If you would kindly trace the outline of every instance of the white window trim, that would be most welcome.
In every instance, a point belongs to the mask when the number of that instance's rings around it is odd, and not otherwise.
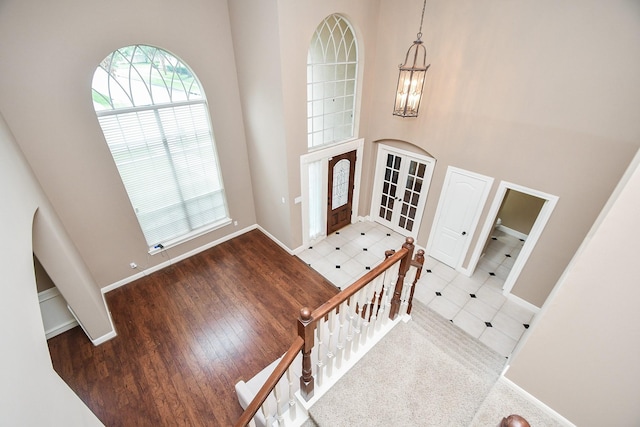
[[[156,245],[147,252],[151,255],[154,255],[163,251],[174,247],[187,241],[194,239],[212,231],[216,230],[229,225],[232,223],[232,218],[227,217],[192,231],[184,235],[161,244]]]

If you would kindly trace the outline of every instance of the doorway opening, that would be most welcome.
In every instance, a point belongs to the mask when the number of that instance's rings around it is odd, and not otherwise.
[[[504,278],[503,295],[509,295],[515,283],[534,248],[559,198],[553,195],[508,182],[502,181],[499,186],[481,233],[465,273],[470,276],[475,270],[484,254],[490,263],[493,256],[508,255],[509,260],[496,266],[496,274]],[[503,244],[496,245],[491,243],[496,241]],[[503,249],[504,254],[494,252]]]

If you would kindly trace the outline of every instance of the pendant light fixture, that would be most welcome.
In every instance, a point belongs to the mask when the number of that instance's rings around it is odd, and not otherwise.
[[[404,63],[399,66],[399,74],[393,115],[404,117],[417,117],[421,99],[423,92],[424,83],[427,71],[430,65],[426,65],[426,49],[421,39],[422,35],[422,27],[426,4],[425,0],[423,6],[419,32],[417,34],[417,38],[407,52]]]

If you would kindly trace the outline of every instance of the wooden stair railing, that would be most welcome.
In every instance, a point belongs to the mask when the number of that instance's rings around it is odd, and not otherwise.
[[[413,259],[414,239],[409,236],[398,252],[387,251],[383,261],[351,285],[313,311],[305,307],[301,309],[297,320],[298,328],[298,335],[271,374],[236,423],[235,427],[243,427],[247,425],[254,425],[252,421],[280,380],[291,369],[291,365],[302,349],[302,374],[300,378],[300,394],[307,401],[313,397],[315,384],[311,355],[315,342],[316,328],[320,337],[320,331],[325,329],[325,325],[318,325],[336,316],[349,317],[349,329],[355,328],[354,323],[358,323],[358,328],[366,329],[373,320],[375,328],[381,321],[394,320],[398,316],[402,302],[405,277],[410,267],[415,267],[417,270],[413,279],[411,289],[404,302],[407,306],[407,314],[410,314],[415,284],[419,279],[424,260],[424,251],[420,249]],[[398,274],[392,294],[384,281],[375,289],[370,286],[367,294],[365,288],[395,266],[399,261]],[[359,329],[355,332],[362,332],[353,343],[355,352],[361,335],[364,342],[368,335]],[[330,341],[336,337],[332,327],[335,322],[329,322],[328,331]],[[327,369],[332,369],[334,355],[330,354]],[[289,396],[290,411],[295,409],[293,397]],[[383,317],[387,305],[390,307],[388,317]],[[338,351],[350,351],[350,347],[341,349],[338,342]],[[352,338],[351,330],[347,332],[347,341]],[[340,354],[336,359],[338,366],[342,359]],[[323,374],[319,371],[316,376],[321,380]],[[318,369],[323,368],[321,360],[318,364]],[[340,328],[343,335],[345,331]]]

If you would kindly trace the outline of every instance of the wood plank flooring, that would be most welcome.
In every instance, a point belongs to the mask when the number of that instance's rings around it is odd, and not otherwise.
[[[49,348],[54,368],[106,426],[231,426],[242,412],[233,387],[239,379],[247,380],[286,351],[296,333],[296,315],[302,306],[316,308],[338,292],[333,285],[297,258],[289,255],[263,234],[254,230],[111,292],[105,295],[119,336],[95,348],[78,327],[49,340]]]

